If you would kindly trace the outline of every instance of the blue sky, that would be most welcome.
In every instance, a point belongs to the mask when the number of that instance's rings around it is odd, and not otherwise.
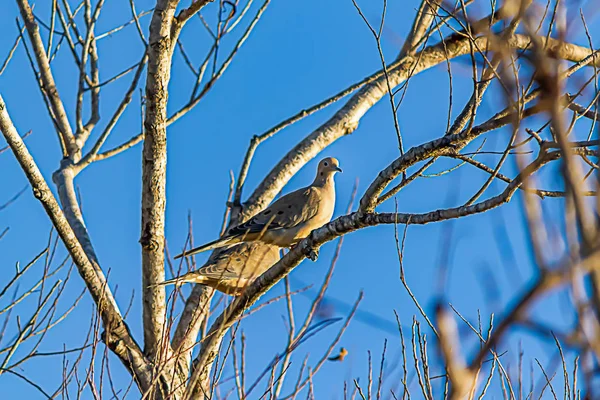
[[[349,0],[315,1],[301,2],[274,1],[230,68],[200,104],[168,129],[168,153],[166,238],[172,255],[182,248],[187,232],[187,214],[192,213],[196,244],[218,236],[228,190],[230,169],[237,175],[251,137],[374,72],[381,66],[374,39]],[[526,288],[535,276],[521,210],[521,198],[518,194],[511,203],[490,212],[456,221],[408,228],[404,264],[408,283],[421,304],[433,317],[433,306],[442,295],[475,324],[480,308],[485,327],[492,311],[499,318],[515,296]],[[110,270],[110,284],[122,309],[126,308],[134,291],[135,297],[127,322],[140,343],[141,334],[139,229],[140,225],[141,145],[124,153],[90,166],[75,180],[81,194],[85,220],[104,271]],[[401,284],[393,226],[381,226],[352,233],[344,239],[343,250],[327,294],[336,301],[351,304],[364,289],[364,297],[359,309],[395,324],[394,309],[406,327],[418,312]],[[337,176],[336,217],[345,211],[356,179],[360,197],[377,173],[399,155],[389,104],[386,98],[370,110],[352,135],[342,138],[322,153],[339,158],[344,173]],[[33,130],[26,142],[48,182],[60,159],[58,143],[22,46],[0,79],[0,90],[20,134]],[[406,149],[444,134],[447,121],[449,84],[445,64],[412,78],[398,115]],[[378,369],[384,338],[388,340],[388,368],[400,350],[399,337],[381,324],[355,320],[339,343],[350,351],[344,363],[326,363],[314,382],[319,398],[342,398],[343,380],[367,379],[367,350],[371,350]],[[15,262],[26,263],[46,245],[51,223],[29,190],[7,209],[0,211],[0,230],[10,226],[10,231],[0,242],[2,267],[11,272]],[[487,177],[466,166],[450,174],[415,181],[397,196],[398,211],[418,213],[455,206],[469,199]],[[247,337],[249,383],[286,344],[285,306],[278,303],[254,314],[242,324]],[[282,131],[257,149],[243,195],[248,196],[262,178],[293,145],[320,125],[342,105],[344,100]],[[133,25],[98,43],[102,81],[139,61],[143,51]],[[48,335],[40,350],[55,351],[83,344],[93,304],[87,294],[74,312]],[[409,29],[418,1],[390,2],[382,42],[386,59],[394,59]],[[533,341],[531,336],[520,331],[504,341],[499,350],[509,350],[503,361],[515,369],[518,343],[522,339],[526,361],[538,357],[544,366],[555,351],[549,342]],[[70,53],[64,47],[52,66],[60,93],[73,122],[76,90],[76,74]],[[26,362],[22,372],[52,393],[62,373],[61,357],[48,357]],[[299,289],[304,282],[319,285],[333,255],[335,243],[325,244],[317,262],[304,261],[291,275],[292,288]],[[187,101],[193,79],[179,52],[175,53],[168,108],[171,112]],[[0,155],[0,205],[27,184],[25,178],[10,152]],[[340,326],[339,322],[301,346],[292,362],[290,386],[306,352],[312,364],[319,359]],[[104,146],[106,150],[138,133],[141,125],[138,93]],[[453,62],[453,117],[458,113],[471,92],[470,68],[465,59]],[[187,51],[197,65],[212,42],[196,18],[181,34]],[[0,58],[5,56],[18,32],[13,19],[19,14],[15,3],[7,2],[0,17]],[[102,33],[130,19],[128,2],[106,2],[96,32]],[[130,75],[102,90],[100,128],[105,125],[129,83]],[[535,310],[536,317],[551,321],[564,310],[565,295],[558,294],[546,299]],[[36,399],[39,393],[15,378],[3,375],[0,381],[4,393]],[[453,231],[448,259],[449,277],[444,293],[440,293],[437,277],[443,260],[443,237]],[[310,183],[318,160],[311,161],[287,184],[284,193]],[[74,273],[61,302],[64,308],[84,290],[82,280]],[[499,90],[493,90],[482,107],[481,119],[503,105],[503,99]],[[363,1],[364,13],[372,23],[378,23],[382,4]],[[563,200],[549,199],[543,202],[549,218],[559,214]],[[119,387],[128,385],[128,376],[117,361],[111,365]],[[490,304],[491,288],[481,286],[481,276],[495,276],[498,294]],[[301,294],[295,298],[296,315],[303,316],[311,300]],[[550,167],[543,175],[547,184],[557,189],[555,168]],[[476,349],[472,334],[461,328],[469,355]],[[34,12],[47,21],[49,3],[39,1]],[[430,340],[430,359],[438,359],[432,333],[422,325]],[[581,28],[570,38],[578,44],[588,45]],[[136,1],[138,11],[152,8],[152,0]],[[264,299],[283,294],[283,285],[277,285]],[[40,265],[26,277],[32,283],[42,272]],[[211,22],[217,17],[213,4],[204,13]],[[502,148],[509,132],[499,132],[497,146]],[[429,172],[437,172],[455,163],[443,161]],[[380,207],[381,212],[395,210],[393,199]],[[502,171],[513,176],[516,166],[512,160]],[[484,195],[496,194],[504,187],[496,183]],[[502,395],[496,377],[490,390],[498,396]],[[338,305],[334,316],[345,316],[346,310]],[[235,42],[225,40],[223,54]],[[481,156],[481,161],[494,162],[494,156]],[[591,35],[600,33],[590,20]],[[142,25],[146,30],[150,17],[142,18]],[[254,14],[260,4],[253,4],[250,14]],[[0,280],[0,286],[7,280],[8,272]],[[570,318],[563,314],[561,326]],[[439,365],[431,374],[440,374]]]

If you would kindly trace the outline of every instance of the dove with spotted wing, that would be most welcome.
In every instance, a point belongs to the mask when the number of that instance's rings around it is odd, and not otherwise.
[[[320,161],[315,179],[311,185],[283,196],[261,212],[246,222],[229,229],[223,237],[214,241],[190,250],[175,257],[187,256],[241,242],[251,242],[258,241],[284,248],[292,246],[309,235],[311,231],[329,222],[333,216],[335,201],[335,190],[334,173],[342,171],[336,158],[328,157]]]
[[[195,271],[189,272],[179,277],[164,281],[160,285],[191,283],[199,283],[209,286],[226,294],[237,296],[241,294],[245,288],[277,262],[280,258],[279,247],[258,242],[242,243],[223,250],[210,259],[207,264]]]

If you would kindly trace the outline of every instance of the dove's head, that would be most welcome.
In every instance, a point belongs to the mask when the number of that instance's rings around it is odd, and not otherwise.
[[[333,177],[336,172],[342,172],[342,170],[339,166],[339,162],[336,158],[332,157],[328,157],[321,160],[318,166],[317,173],[317,180],[328,180],[328,178]]]

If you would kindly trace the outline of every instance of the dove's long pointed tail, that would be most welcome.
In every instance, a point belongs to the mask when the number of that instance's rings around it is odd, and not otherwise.
[[[193,272],[177,277],[173,278],[156,284],[156,286],[177,285],[181,285],[185,283],[202,283],[202,284],[206,282],[206,278]]]
[[[218,248],[227,246],[238,242],[237,237],[229,237],[225,238],[221,238],[190,250],[189,250],[174,257],[174,259],[178,259],[184,256],[189,256],[197,254],[205,251],[212,250]]]
[[[168,280],[166,280],[155,285],[158,286],[164,286],[174,284],[178,284],[185,283],[185,279],[184,281],[181,277],[179,277]]]

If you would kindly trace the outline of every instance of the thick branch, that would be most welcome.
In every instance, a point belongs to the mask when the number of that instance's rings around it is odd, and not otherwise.
[[[240,214],[239,220],[243,221],[266,206],[300,168],[322,150],[341,137],[354,131],[363,115],[386,94],[384,73],[380,71],[373,75],[374,79],[357,93],[328,121],[298,144],[277,164],[251,196]],[[335,223],[348,227],[347,232],[357,229],[370,221],[374,224],[385,223],[428,223],[483,212],[509,201],[513,193],[522,183],[520,179],[515,179],[501,195],[473,205],[449,210],[441,210],[421,215],[395,214],[371,214],[369,200],[376,201],[383,188],[403,170],[420,161],[455,151],[456,144],[470,140],[489,128],[484,124],[479,131],[473,129],[458,135],[450,135],[425,144],[408,152],[390,167],[389,176],[377,177],[363,198],[361,210],[370,212],[343,217],[313,233],[310,238],[314,238],[315,232],[328,232]],[[303,253],[300,247],[309,248],[323,244],[311,240],[310,245],[306,240],[266,273],[240,298],[235,301],[213,325],[197,360],[198,368],[194,371],[191,383],[187,390],[187,398],[204,386],[222,337],[240,314],[280,279],[287,275],[300,261]],[[414,57],[406,57],[392,64],[388,69],[388,78],[392,86],[396,86],[412,75],[443,62],[448,58],[453,58],[470,53],[469,37],[457,34],[451,36],[443,43],[428,47]],[[591,51],[585,48],[549,39],[546,44],[555,56],[574,61],[580,61],[591,55]],[[529,38],[523,35],[511,35],[506,41],[512,48],[527,49],[531,46]],[[488,48],[492,45],[486,36],[474,39],[478,48]],[[366,219],[358,221],[346,219],[359,216]],[[591,56],[590,62],[598,64],[597,56]]]
[[[382,71],[377,71],[378,78],[366,85],[349,100],[336,114],[287,153],[283,158],[269,173],[249,198],[240,216],[241,222],[266,207],[289,180],[301,167],[336,140],[355,131],[360,120],[371,107],[387,94],[385,77]],[[427,47],[413,57],[408,56],[391,64],[388,68],[388,75],[391,86],[395,87],[413,75],[453,58],[468,54],[470,50],[470,38],[455,33],[442,43]],[[546,43],[550,53],[557,57],[572,61],[580,61],[593,54],[589,49],[549,38]],[[513,35],[506,40],[509,46],[516,49],[528,49],[531,45],[529,37],[522,35]],[[483,36],[474,39],[478,48],[491,48],[493,43],[488,38]],[[600,66],[600,57],[596,57],[590,62]],[[373,209],[362,208],[367,212]],[[376,202],[376,197],[370,199]],[[374,207],[374,203],[368,205]]]
[[[166,183],[166,164],[167,160],[166,143],[167,104],[173,46],[171,40],[170,32],[178,0],[163,0],[157,2],[150,26],[148,53],[148,67],[146,85],[146,108],[144,124],[146,133],[143,149],[142,164],[143,173],[142,180],[141,227],[142,265],[143,320],[144,324],[144,352],[149,358],[154,360],[161,349],[165,332],[165,306],[166,302],[164,286],[158,284],[164,280],[164,232],[166,197],[165,187]]]
[[[422,0],[421,4],[413,22],[413,25],[405,42],[399,54],[398,58],[402,58],[408,55],[413,55],[417,52],[417,47],[420,42],[427,34],[427,32],[430,28],[437,14],[437,10],[439,7],[438,0]]]
[[[135,341],[130,334],[129,330],[109,289],[105,278],[99,266],[94,259],[88,256],[76,236],[35,162],[13,124],[8,113],[4,101],[0,95],[0,129],[33,188],[34,196],[41,202],[77,267],[79,272],[95,302],[104,324],[105,330],[105,342],[121,360],[125,366],[135,377],[141,391],[145,391],[151,384],[151,379],[146,359]]]
[[[423,214],[381,213],[370,213],[356,212],[340,217],[326,225],[313,231],[310,236],[304,239],[278,262],[260,277],[218,317],[208,332],[202,348],[196,360],[196,368],[187,389],[185,399],[189,399],[198,394],[207,378],[222,339],[227,331],[243,314],[252,305],[273,286],[291,272],[311,251],[336,238],[362,228],[384,224],[425,224],[463,217],[488,211],[510,201],[513,195],[523,183],[524,180],[547,163],[560,157],[560,152],[556,152],[541,153],[539,157],[522,171],[505,189],[501,194],[476,204],[448,209],[438,210]],[[407,154],[415,151],[411,149]]]

